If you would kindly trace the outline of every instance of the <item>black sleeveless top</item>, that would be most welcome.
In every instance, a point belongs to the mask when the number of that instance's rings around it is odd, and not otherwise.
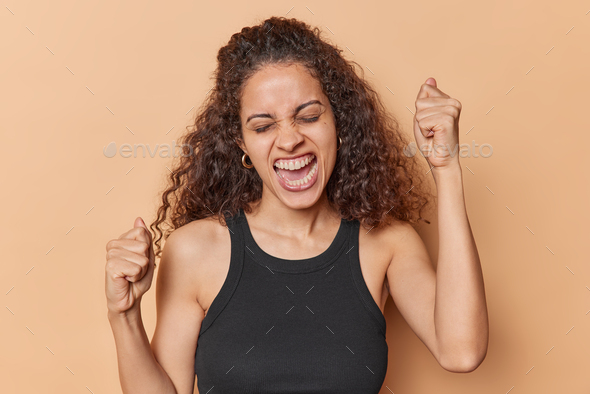
[[[360,222],[342,219],[338,232],[328,249],[315,257],[297,260],[280,259],[265,253],[254,241],[244,214],[242,210],[227,220],[231,241],[231,258],[229,271],[220,291],[212,303],[201,325],[195,356],[195,368],[198,389],[201,394],[271,393],[275,394],[300,393],[378,394],[386,374],[388,359],[388,346],[386,342],[386,320],[365,284],[360,267],[358,241]]]

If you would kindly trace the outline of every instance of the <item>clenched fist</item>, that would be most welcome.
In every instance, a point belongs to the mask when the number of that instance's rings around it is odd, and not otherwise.
[[[137,217],[133,228],[115,239],[109,241],[106,246],[106,294],[108,311],[114,313],[125,313],[133,308],[138,309],[141,297],[151,286],[154,270],[154,253],[152,245],[152,236],[141,217]]]
[[[461,102],[438,89],[435,78],[428,78],[426,82],[421,86],[415,103],[416,111],[414,118],[414,135],[419,148],[422,154],[432,166],[440,168],[459,165],[459,119],[462,107]]]

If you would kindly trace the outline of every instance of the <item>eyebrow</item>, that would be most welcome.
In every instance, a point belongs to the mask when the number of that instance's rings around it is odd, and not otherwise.
[[[315,104],[324,105],[318,100],[311,100],[307,102],[302,104],[295,108],[292,114],[294,115],[296,114],[306,107]],[[261,113],[259,114],[254,114],[248,117],[246,123],[247,123],[254,118],[272,118],[274,117],[267,113]]]

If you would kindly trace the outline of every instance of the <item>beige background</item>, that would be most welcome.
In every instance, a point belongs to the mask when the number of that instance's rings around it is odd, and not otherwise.
[[[105,158],[102,149],[111,142],[135,144],[170,144],[182,134],[209,89],[217,51],[236,31],[272,15],[289,15],[321,27],[331,41],[346,50],[346,57],[357,61],[409,134],[417,89],[430,75],[436,78],[441,89],[462,102],[461,143],[492,144],[493,156],[462,159],[467,207],[483,265],[491,326],[489,352],[483,364],[471,374],[454,374],[443,370],[399,315],[391,299],[386,306],[390,367],[381,393],[589,393],[590,354],[590,272],[587,253],[590,191],[587,152],[590,140],[589,119],[590,4],[586,1],[551,2],[515,1],[480,2],[456,1],[337,2],[235,1],[202,2],[36,1],[8,0],[0,11],[0,98],[2,214],[0,289],[4,307],[0,314],[0,393],[120,393],[114,343],[106,315],[104,288],[105,243],[130,228],[136,215],[152,221],[171,158]],[[146,329],[151,339],[155,323],[154,286],[144,298],[143,310]],[[432,254],[436,255],[436,221],[420,230]]]

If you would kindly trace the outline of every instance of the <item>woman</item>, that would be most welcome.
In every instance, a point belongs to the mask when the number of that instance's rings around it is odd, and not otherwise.
[[[141,218],[137,218],[133,228],[107,244],[106,287],[108,314],[116,342],[121,385],[125,393],[192,393],[196,377],[200,393],[379,393],[387,368],[384,304],[390,293],[399,311],[444,369],[456,372],[471,372],[484,360],[487,351],[488,320],[481,266],[465,209],[460,161],[447,147],[458,146],[458,120],[462,104],[439,90],[430,77],[417,93],[414,135],[430,165],[437,189],[440,240],[437,272],[433,268],[424,244],[413,227],[422,218],[420,213],[429,201],[413,158],[402,154],[406,143],[394,118],[388,114],[374,90],[341,55],[341,51],[321,39],[319,30],[296,20],[273,17],[256,26],[244,28],[219,50],[215,85],[195,121],[194,129],[181,141],[195,153],[182,157],[170,175],[170,182],[152,229],[159,234],[153,252],[152,235]],[[156,288],[157,324],[150,344],[141,320],[140,300],[151,285],[156,257],[162,254]],[[165,234],[167,242],[162,252],[159,244]],[[160,228],[169,219],[168,230]]]

